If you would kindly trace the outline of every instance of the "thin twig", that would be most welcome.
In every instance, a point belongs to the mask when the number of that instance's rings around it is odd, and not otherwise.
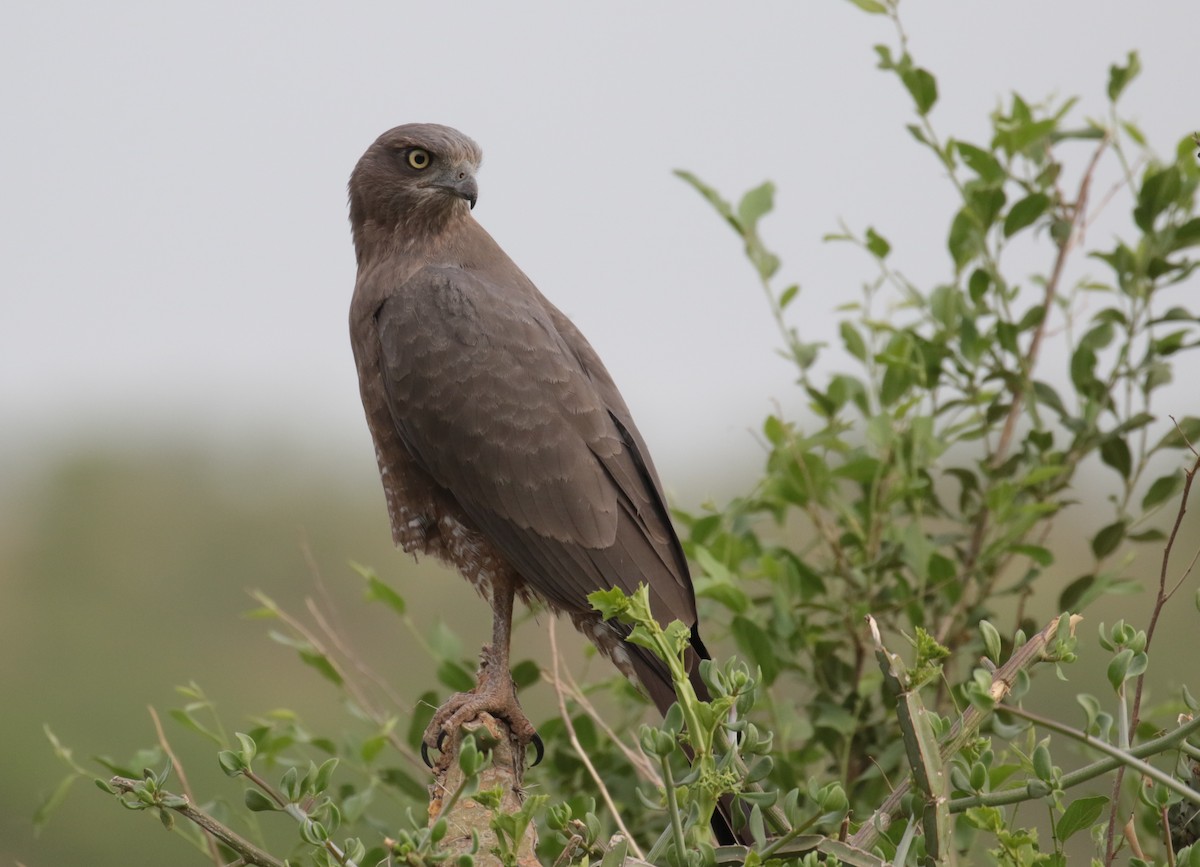
[[[172,749],[158,715],[154,707],[149,705],[147,707],[155,728],[158,741],[168,758],[180,782],[181,789],[189,802],[194,802],[195,798],[188,781],[182,764]],[[223,860],[213,837],[206,834],[204,838],[211,859],[217,867],[223,867]]]
[[[1031,377],[1039,357],[1042,343],[1050,318],[1051,309],[1058,292],[1058,287],[1069,255],[1076,245],[1079,230],[1086,223],[1086,211],[1091,183],[1100,158],[1110,142],[1111,136],[1106,134],[1097,147],[1083,175],[1072,207],[1073,211],[1069,233],[1060,245],[1049,279],[1046,284],[1042,307],[1043,315],[1040,323],[1035,329],[1022,365],[1026,379]],[[998,466],[1006,457],[1023,404],[1023,392],[1019,390],[1013,392],[1013,401],[992,461],[992,466]]]
[[[1185,470],[1185,481],[1172,530],[1164,547],[1159,576],[1158,592],[1146,633],[1146,642],[1144,650],[1148,652],[1154,637],[1160,616],[1167,602],[1182,583],[1182,578],[1168,593],[1167,584],[1171,554],[1184,518],[1193,482],[1200,467],[1200,453],[1189,443],[1189,448],[1197,457],[1190,469]],[[1106,865],[1111,865],[1115,856],[1115,839],[1120,793],[1125,770],[1124,766],[1118,769],[1113,783],[1110,812],[1106,838]],[[1137,677],[1129,729],[1132,737],[1140,721],[1140,713],[1145,677],[1145,671]],[[1183,577],[1191,571],[1190,564]]]
[[[307,539],[301,540],[301,551],[308,567],[318,594],[329,613],[328,617],[312,599],[306,598],[306,606],[316,621],[322,632],[347,661],[369,681],[377,687],[396,708],[406,709],[403,701],[386,680],[371,669],[354,650],[343,641],[341,637],[347,633],[337,619],[338,611],[330,595],[319,566],[311,552]]]
[[[259,867],[286,867],[285,862],[276,858],[253,844],[207,814],[191,805],[190,799],[185,798],[185,803],[179,806],[171,807],[160,806],[159,809],[168,809],[183,816],[195,824],[209,836],[221,841],[224,845],[239,855],[243,864]],[[134,793],[145,782],[119,776],[115,776],[109,780],[109,785],[114,789],[123,793]]]
[[[569,670],[565,667],[556,673],[542,671],[543,678],[556,689],[562,689],[566,696],[576,703],[579,707],[621,752],[640,777],[647,782],[657,787],[662,785],[662,780],[656,768],[644,754],[628,745],[622,737],[617,734],[589,700]]]
[[[355,658],[342,652],[336,658],[331,652],[325,641],[301,621],[276,604],[273,600],[258,591],[252,591],[250,596],[265,606],[281,621],[311,645],[336,671],[347,694],[376,724],[383,726],[386,721],[385,715],[375,707],[357,682],[340,662],[340,656],[346,656],[353,663]],[[400,737],[389,736],[388,741],[414,768],[423,769],[423,765],[409,746]],[[325,628],[323,619],[317,615],[317,621],[325,637],[332,635]],[[336,635],[329,639],[339,651]],[[315,610],[308,599],[310,614]],[[410,710],[401,704],[401,710]]]
[[[1176,861],[1174,849],[1171,840],[1171,833],[1168,809],[1164,806],[1159,810],[1159,815],[1167,857],[1167,867],[1176,867]]]
[[[567,708],[564,693],[560,687],[559,674],[560,655],[557,644],[556,619],[550,619],[548,632],[551,650],[553,679],[559,710],[573,748],[595,783],[605,804],[612,815],[620,831],[627,839],[631,848],[638,859],[644,860],[644,854],[626,826],[621,815],[612,799],[607,787],[596,770],[578,738]]]
[[[411,713],[411,709],[390,686],[386,680],[371,669],[361,658],[343,639],[338,627],[331,625],[313,598],[305,598],[306,607],[323,634],[343,658],[359,673],[383,692],[387,700],[402,711]],[[365,692],[356,686],[354,694],[355,700],[378,723],[384,722],[387,714],[370,704]],[[403,741],[397,740],[395,744],[399,745]]]
[[[1041,321],[1035,329],[1028,349],[1021,361],[1022,376],[1019,385],[1014,384],[1011,403],[1000,437],[990,459],[991,467],[998,467],[1006,460],[1024,404],[1024,391],[1032,379],[1055,300],[1068,257],[1075,247],[1079,229],[1086,221],[1086,209],[1090,186],[1100,158],[1110,142],[1111,136],[1106,134],[1097,147],[1082,177],[1072,208],[1072,215],[1069,233],[1059,246],[1049,279],[1046,283],[1042,305],[1043,313]],[[965,565],[964,573],[974,569],[984,545],[991,511],[983,504],[975,521]],[[937,640],[944,643],[955,622],[975,601],[972,594],[964,592],[959,601],[943,620],[936,633]]]

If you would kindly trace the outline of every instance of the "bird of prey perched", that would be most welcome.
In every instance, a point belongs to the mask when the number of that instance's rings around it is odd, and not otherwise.
[[[653,615],[664,624],[675,618],[692,627],[691,667],[698,694],[708,696],[695,670],[707,653],[699,637],[693,587],[657,473],[629,410],[596,352],[567,317],[548,301],[473,217],[481,152],[475,142],[455,129],[433,124],[408,124],[383,133],[358,161],[349,183],[349,209],[358,269],[350,316],[351,337],[366,417],[372,434],[396,545],[410,553],[432,555],[456,567],[494,607],[494,626],[476,690],[454,696],[437,711],[423,739],[431,747],[483,710],[506,719],[523,746],[535,738],[535,730],[518,705],[508,665],[513,595],[562,612],[665,712],[675,698],[667,669],[651,652],[624,641],[629,628],[602,620],[586,599],[596,589],[648,587]]]

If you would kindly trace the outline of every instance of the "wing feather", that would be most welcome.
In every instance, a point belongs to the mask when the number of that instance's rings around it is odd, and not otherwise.
[[[640,582],[649,585],[656,616],[695,623],[695,604],[686,564],[671,526],[660,483],[623,400],[593,350],[569,321],[531,287],[492,286],[484,275],[462,268],[425,267],[384,300],[376,314],[385,389],[396,429],[412,457],[460,506],[537,593],[563,611],[588,611],[587,593],[616,585],[631,593]]]

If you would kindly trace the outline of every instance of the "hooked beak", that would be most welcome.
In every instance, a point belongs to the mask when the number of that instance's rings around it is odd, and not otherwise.
[[[456,196],[467,201],[472,210],[475,206],[478,196],[478,186],[476,180],[472,174],[464,170],[459,170],[448,182],[440,186]]]

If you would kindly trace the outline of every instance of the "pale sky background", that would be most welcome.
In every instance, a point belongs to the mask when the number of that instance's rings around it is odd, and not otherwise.
[[[952,197],[935,164],[905,133],[909,102],[895,78],[876,70],[872,44],[896,42],[890,23],[835,0],[753,3],[175,3],[118,1],[107,3],[9,3],[0,42],[0,467],[28,460],[43,447],[78,440],[134,440],[162,430],[224,444],[277,431],[289,439],[353,458],[365,477],[375,473],[348,344],[346,315],[355,272],[345,209],[345,183],[355,160],[380,132],[402,122],[435,121],[459,127],[486,152],[476,215],[547,295],[576,321],[602,354],[637,417],[669,488],[699,498],[710,474],[760,462],[751,434],[776,399],[800,413],[789,369],[770,352],[779,339],[733,233],[670,170],[687,167],[732,196],[768,178],[778,183],[777,210],[763,230],[804,292],[792,310],[807,339],[834,339],[831,309],[855,297],[871,266],[847,247],[819,242],[841,217],[858,230],[872,223],[893,242],[897,264],[921,284],[949,276],[944,241]],[[1033,100],[1054,93],[1084,95],[1077,116],[1101,114],[1108,65],[1138,48],[1145,71],[1122,102],[1164,156],[1200,122],[1196,65],[1200,3],[1190,0],[1137,3],[1105,0],[928,1],[902,7],[914,57],[937,75],[942,97],[931,118],[942,134],[983,139],[988,111],[1014,87]]]

